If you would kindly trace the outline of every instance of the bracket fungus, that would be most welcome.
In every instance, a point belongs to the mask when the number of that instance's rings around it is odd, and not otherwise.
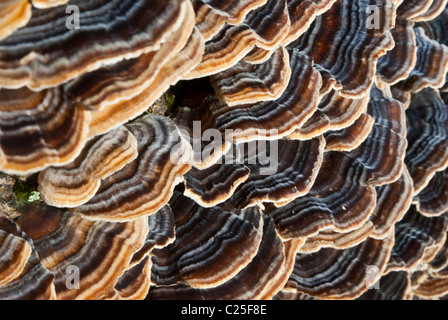
[[[448,0],[3,0],[0,4],[0,300],[68,299],[99,300],[222,300],[312,300],[343,299],[376,300],[447,299],[448,288]]]
[[[93,197],[84,204],[71,208],[71,212],[93,219],[102,219],[112,221],[125,221],[155,213],[168,202],[177,184],[183,181],[183,175],[191,169],[189,162],[191,147],[182,137],[173,122],[165,117],[157,115],[148,115],[129,124],[127,128],[136,139],[138,156],[119,170],[106,178],[102,179],[99,188]]]
[[[5,172],[16,174],[25,174],[41,170],[51,165],[61,165],[72,161],[78,156],[87,140],[90,118],[90,114],[62,93],[61,88],[57,87],[40,91],[32,91],[24,87],[16,90],[8,89],[0,89],[0,169]]]
[[[5,0],[0,3],[0,40],[5,38],[19,28],[27,24],[28,21],[31,17],[31,10],[32,6],[30,4],[27,0]]]

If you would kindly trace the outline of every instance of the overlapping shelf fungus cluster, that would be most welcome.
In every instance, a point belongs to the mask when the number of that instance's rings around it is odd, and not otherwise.
[[[448,0],[1,0],[0,13],[0,299],[445,299],[448,294]]]

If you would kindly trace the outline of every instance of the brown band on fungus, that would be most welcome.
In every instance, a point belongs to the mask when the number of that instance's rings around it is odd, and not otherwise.
[[[10,274],[7,282],[3,282],[0,286],[0,300],[52,300],[56,299],[56,295],[54,283],[54,274],[49,271],[40,261],[40,257],[31,238],[21,230],[18,220],[12,221],[4,218],[0,218],[0,230],[15,237],[8,240],[9,244],[15,244],[16,250],[19,246],[23,246],[21,252],[16,255],[15,259],[26,259],[21,263],[16,265],[17,269]],[[2,252],[6,255],[2,255],[0,265],[5,266],[5,258],[6,260],[6,267],[8,267],[8,252],[5,252],[3,244]]]
[[[19,276],[25,268],[26,264],[32,253],[32,247],[25,239],[21,237],[21,233],[13,222],[5,218],[0,218],[0,290],[1,292],[1,287],[10,282]]]
[[[92,119],[89,132],[89,136],[93,136],[105,133],[110,130],[135,118],[145,112],[160,96],[164,92],[172,85],[178,82],[184,74],[193,68],[200,61],[204,48],[204,41],[198,30],[194,29],[187,43],[183,49],[163,66],[151,84],[138,95],[128,100],[124,100],[116,104],[108,106],[98,111],[91,111]]]
[[[302,196],[283,206],[266,212],[273,218],[280,236],[285,239],[310,237],[317,234],[322,230],[330,228],[338,232],[346,232],[358,228],[367,222],[375,207],[376,201],[375,188],[365,183],[365,167],[356,164],[351,158],[340,152],[325,152],[323,162],[316,179],[311,189],[306,195]]]
[[[425,14],[432,5],[433,1],[435,0],[405,0],[400,3],[397,10],[397,15],[401,18],[410,19],[417,18],[423,14]]]
[[[259,48],[256,46],[241,60],[243,61],[252,64],[260,64],[266,62],[276,50],[271,50]]]
[[[289,55],[286,49],[280,48],[275,50],[267,61],[261,64],[255,66],[245,61],[241,61],[232,67],[221,72],[211,76],[211,83],[215,91],[217,96],[229,106],[275,100],[279,98],[287,88],[291,75],[291,70],[289,60]]]
[[[418,27],[414,28],[416,37],[417,49],[417,58],[415,67],[410,73],[408,78],[398,83],[398,86],[403,89],[408,91],[417,92],[425,88],[429,87],[437,89],[442,87],[445,83],[448,70],[448,46],[441,44],[427,36],[423,28]]]
[[[426,216],[435,216],[443,214],[448,210],[448,168],[442,171],[436,172],[427,185],[416,197],[416,202],[417,210],[421,213]]]
[[[291,26],[288,34],[284,40],[283,38],[282,45],[287,45],[301,36],[309,27],[316,17],[322,14],[326,11],[330,9],[337,0],[288,0],[288,11],[291,22]]]
[[[246,1],[236,0],[223,2],[218,0],[191,0],[196,14],[196,26],[204,37],[205,40],[210,40],[226,23],[233,25],[241,23],[250,11],[254,10],[266,4],[267,0],[244,0]]]
[[[149,114],[127,125],[127,129],[133,134],[137,142],[138,157],[118,171],[102,180],[97,193],[87,203],[71,209],[71,211],[91,219],[103,219],[111,221],[126,221],[155,213],[168,202],[176,185],[183,181],[183,175],[191,169],[189,162],[191,158],[191,146],[182,137],[174,123],[164,116]]]
[[[284,239],[309,237],[324,229],[330,228],[337,232],[347,232],[358,228],[367,222],[376,205],[376,192],[374,187],[390,183],[396,181],[402,174],[406,143],[405,132],[406,132],[404,111],[401,104],[397,101],[384,95],[378,88],[373,87],[367,112],[375,121],[370,136],[357,148],[350,152],[339,152],[331,151],[325,152],[323,162],[316,179],[309,193],[296,199],[284,206],[268,212],[273,218],[280,234]],[[390,156],[392,151],[395,156]]]
[[[446,233],[448,224],[448,220],[446,216],[441,216],[429,218],[422,215],[416,210],[415,206],[411,206],[409,210],[401,221],[396,224],[395,231],[395,235],[396,243],[393,249],[388,265],[388,271],[403,270],[410,270],[425,258],[425,254],[435,247],[440,248],[444,243],[446,239]]]
[[[431,5],[426,12],[425,12],[414,18],[412,19],[415,21],[428,21],[432,20],[436,18],[443,12],[446,7],[448,3],[448,0],[433,0],[432,4]]]
[[[373,287],[356,299],[358,300],[411,300],[413,295],[411,284],[408,273],[403,271],[399,271],[397,272],[391,272],[383,276],[379,280],[378,285]]]
[[[307,141],[289,140],[268,141],[263,143],[257,141],[256,153],[247,155],[246,157],[245,164],[250,171],[250,174],[246,181],[237,188],[229,201],[237,208],[244,208],[266,202],[271,202],[279,204],[294,200],[296,198],[307,194],[313,185],[322,163],[325,146],[325,141],[321,136]],[[271,159],[268,164],[263,163],[269,150]],[[249,146],[254,146],[253,142],[248,145],[248,150],[253,149]]]
[[[414,23],[408,20],[398,18],[395,23],[395,28],[391,30],[391,31],[395,44],[394,48],[388,52],[378,60],[378,65],[377,67],[380,78],[385,82],[391,85],[407,78],[414,69],[417,62],[417,47],[416,38],[413,27]]]
[[[166,205],[163,207],[154,214],[147,216],[148,221],[149,231],[146,237],[142,248],[135,252],[130,263],[130,266],[133,266],[142,261],[146,257],[150,254],[153,249],[160,249],[174,242],[176,237],[175,228],[175,223],[173,213],[169,205]]]
[[[26,25],[31,17],[31,11],[32,5],[26,0],[5,0],[0,3],[0,40],[1,40],[9,36],[15,31],[20,28]]]
[[[448,17],[448,8],[445,8],[439,16],[429,21],[415,23],[416,27],[424,29],[425,35],[431,39],[436,41],[441,44],[448,45],[448,31],[446,28],[446,20]]]
[[[232,0],[223,2],[219,0],[199,0],[196,2],[201,2],[209,6],[220,13],[226,16],[232,24],[237,24],[242,22],[244,18],[249,12],[262,6],[266,4],[268,0]]]
[[[413,183],[407,168],[405,167],[401,176],[399,179],[392,183],[376,187],[377,199],[377,204],[370,218],[374,228],[370,236],[374,238],[380,239],[384,238],[405,215],[410,207],[411,206],[412,198],[414,192]]]
[[[315,252],[324,247],[329,247],[337,249],[345,249],[360,243],[369,237],[378,239],[382,239],[388,235],[393,229],[396,223],[402,219],[408,210],[412,202],[413,190],[412,180],[405,168],[401,177],[395,182],[381,186],[375,188],[377,195],[377,202],[374,210],[366,223],[360,227],[352,231],[339,233],[331,230],[318,232],[320,233],[315,236],[307,238],[306,243],[301,247],[300,252],[304,253]]]
[[[268,139],[278,139],[286,136],[301,126],[316,110],[319,98],[319,89],[321,85],[321,77],[318,71],[314,69],[312,60],[295,50],[288,50],[290,56],[291,74],[291,80],[281,97],[274,101],[268,101],[252,104],[229,106],[220,101],[213,93],[206,95],[189,107],[178,108],[171,118],[177,123],[183,123],[187,122],[189,127],[193,126],[193,121],[201,121],[203,129],[213,128],[217,129],[225,136],[225,140],[235,143],[241,143],[255,140]],[[230,131],[227,135],[226,130]]]
[[[182,23],[169,33],[164,41],[157,50],[151,51],[136,58],[124,61],[111,65],[105,66],[92,72],[84,74],[71,81],[64,86],[64,92],[69,96],[84,106],[94,110],[100,110],[108,106],[117,104],[124,100],[129,100],[151,87],[158,76],[161,69],[176,55],[185,47],[193,31],[194,25],[194,13],[191,6],[187,6],[186,13]],[[154,85],[152,88],[157,89]]]
[[[40,258],[36,250],[33,250],[24,268],[18,277],[3,286],[0,286],[0,300],[55,300],[56,298],[55,286],[53,281],[55,276],[41,263]]]
[[[383,273],[390,255],[394,241],[393,234],[391,234],[383,240],[368,239],[356,246],[345,250],[339,250],[328,248],[322,249],[315,253],[307,254],[297,254],[294,269],[285,288],[293,288],[300,292],[322,299],[352,299],[356,298],[368,290],[370,285],[377,281]],[[368,266],[375,267],[379,272],[373,275],[369,274]]]
[[[417,195],[429,182],[436,172],[444,169],[448,164],[448,107],[441,98],[439,93],[432,89],[428,88],[423,90],[414,96],[409,107],[406,111],[407,125],[407,134],[408,146],[406,153],[405,161],[414,182],[415,194]]]
[[[369,100],[369,95],[365,95],[364,97],[357,99],[344,98],[339,92],[340,91],[332,90],[330,92],[322,97],[319,103],[318,108],[310,118],[304,123],[302,127],[288,137],[292,139],[309,139],[331,130],[336,130],[345,128],[351,125],[360,117],[362,113],[366,111]]]
[[[151,258],[147,256],[140,262],[136,265],[129,269],[125,271],[121,277],[118,280],[114,288],[110,292],[103,296],[98,299],[102,300],[144,300],[148,293],[149,289],[151,285],[151,275],[150,277],[152,263],[151,262]]]
[[[347,154],[355,161],[365,165],[367,172],[367,183],[377,186],[387,184],[396,181],[401,175],[404,165],[404,161],[407,145],[406,134],[407,130],[406,125],[406,118],[404,108],[402,104],[388,95],[377,87],[373,86],[370,92],[370,99],[366,113],[373,118],[375,122],[367,139],[357,148]],[[373,159],[374,156],[377,160]]]
[[[69,0],[31,0],[32,3],[35,8],[44,9],[45,9],[57,6],[63,5],[69,2]]]
[[[220,285],[212,288],[194,288],[184,285],[164,286],[152,287],[149,292],[147,299],[152,300],[166,299],[187,300],[214,300],[218,299],[231,300],[255,300],[261,297],[268,297],[274,292],[268,292],[271,288],[272,283],[278,284],[280,274],[283,278],[285,274],[285,268],[287,264],[285,255],[291,256],[291,250],[285,251],[285,246],[276,233],[274,225],[271,219],[264,217],[262,239],[257,252],[248,265],[232,278]],[[281,289],[277,287],[277,291]]]
[[[35,172],[53,165],[62,165],[72,161],[79,155],[87,139],[87,133],[90,120],[90,114],[64,95],[59,87],[51,89],[35,92],[25,88],[16,90],[0,89],[0,169],[5,172],[20,174]]]
[[[143,53],[157,49],[170,31],[181,23],[190,2],[186,0],[150,1],[141,1],[101,0],[97,1],[84,1],[77,4],[79,11],[79,22],[84,26],[79,28],[72,26],[67,27],[67,21],[66,6],[59,6],[43,10],[33,9],[31,19],[25,27],[18,30],[9,37],[0,41],[0,86],[11,88],[27,86],[33,89],[42,89],[58,85],[74,78],[83,73],[95,70],[104,65],[111,64],[127,59],[135,58]],[[36,33],[40,40],[36,42]]]
[[[444,245],[440,249],[431,261],[430,260],[429,266],[429,270],[430,270],[432,274],[439,275],[444,275],[442,276],[448,275],[448,240],[446,240]]]
[[[284,287],[288,280],[290,275],[293,270],[295,262],[295,257],[298,251],[304,243],[304,240],[293,239],[288,241],[284,242],[285,261],[282,272],[278,274],[276,278],[276,282],[272,283],[268,286],[266,288],[261,296],[256,298],[262,300],[267,300],[271,299]]]
[[[200,206],[192,200],[179,194],[174,196],[170,203],[174,216],[176,227],[176,238],[173,243],[161,249],[152,250],[152,282],[157,286],[170,286],[182,283],[197,288],[207,288],[219,286],[232,278],[251,262],[258,250],[262,236],[262,229],[263,225],[259,208],[251,208],[244,211],[233,210],[229,211],[220,207],[204,208]]]
[[[361,114],[360,116],[353,124],[346,128],[338,131],[332,131],[324,133],[324,137],[326,141],[326,150],[339,151],[352,151],[358,147],[366,140],[372,129],[374,124],[374,119],[370,116],[366,114]]]
[[[227,19],[216,10],[209,6],[205,4],[200,0],[191,0],[195,13],[196,21],[195,19],[196,27],[199,31],[203,37],[205,41],[210,40],[215,35],[226,25]]]
[[[433,299],[444,296],[448,295],[448,278],[427,278],[424,282],[419,284],[413,291],[416,295],[422,298],[427,299]]]
[[[143,218],[124,223],[116,223],[88,220],[61,209],[40,204],[31,208],[16,221],[18,225],[32,240],[40,261],[46,268],[54,274],[54,282],[57,298],[62,300],[83,299],[97,299],[111,290],[128,265],[134,252],[140,248],[148,231],[147,219]],[[74,275],[75,271],[79,276],[79,283],[73,283],[67,280],[67,273]],[[77,290],[72,290],[75,285],[79,286]]]
[[[320,231],[317,235],[313,236],[307,238],[305,244],[301,248],[299,252],[305,254],[317,252],[323,248],[331,248],[339,250],[344,250],[359,244],[366,240],[371,232],[372,228],[372,225],[370,221],[368,221],[360,227],[348,232],[337,232],[330,229]]]
[[[185,188],[184,195],[194,200],[203,207],[211,207],[225,201],[233,195],[236,188],[247,180],[250,174],[250,169],[243,164],[233,163],[218,163],[202,170],[194,168],[185,175]]]
[[[391,1],[376,0],[372,1],[360,0],[355,3],[349,0],[342,0],[335,3],[328,11],[317,17],[305,33],[294,42],[289,45],[311,57],[315,63],[334,77],[341,86],[340,94],[349,98],[359,98],[367,94],[374,81],[378,59],[392,49],[394,44],[390,30],[393,28],[395,16],[395,7]],[[378,22],[378,26],[372,27],[371,14],[367,8],[372,5],[376,7],[381,18]]]
[[[134,136],[124,127],[120,127],[111,131],[102,137],[90,146],[85,148],[79,157],[73,162],[68,165],[61,167],[50,167],[40,172],[39,177],[39,191],[43,199],[47,204],[58,207],[75,207],[81,205],[91,199],[96,193],[101,184],[101,180],[106,178],[122,168],[137,157],[137,142]]]
[[[229,25],[224,26],[213,38],[206,42],[205,47],[205,52],[201,62],[184,78],[189,79],[202,77],[222,71],[234,65],[250,52],[255,45],[264,49],[274,49],[282,40],[287,35],[290,24],[287,7],[286,0],[268,0],[266,4],[248,13],[243,22],[235,26]]]

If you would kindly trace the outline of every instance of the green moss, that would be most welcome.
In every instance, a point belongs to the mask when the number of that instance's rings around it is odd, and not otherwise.
[[[176,98],[175,94],[171,91],[168,91],[163,94],[163,98],[165,102],[165,104],[167,108],[167,110],[171,110],[175,104]]]
[[[17,201],[18,202],[22,201],[31,203],[33,202],[40,201],[40,194],[34,187],[27,184],[21,181],[17,181],[14,185],[13,190],[13,192]]]

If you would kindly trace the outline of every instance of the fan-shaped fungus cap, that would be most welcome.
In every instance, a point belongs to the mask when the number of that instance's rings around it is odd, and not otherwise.
[[[287,1],[289,17],[291,21],[291,26],[290,26],[288,35],[283,39],[282,44],[287,45],[301,36],[309,27],[316,17],[322,14],[326,11],[330,9],[337,0],[289,0]]]
[[[187,43],[181,51],[166,62],[151,83],[146,86],[143,91],[136,96],[130,99],[126,99],[97,111],[92,111],[92,120],[90,125],[89,136],[93,136],[106,133],[110,130],[135,118],[145,112],[160,96],[165,91],[172,85],[181,79],[182,75],[192,69],[200,60],[203,54],[204,44],[202,37],[197,29],[194,29]]]
[[[40,89],[58,85],[76,77],[83,73],[97,69],[103,65],[115,63],[124,59],[134,58],[145,52],[158,48],[168,33],[181,22],[190,4],[189,0],[147,1],[139,1],[102,0],[77,2],[80,23],[85,23],[84,27],[78,28],[67,24],[66,6],[58,6],[44,10],[34,9],[31,19],[25,27],[18,30],[9,37],[0,41],[0,87],[17,88],[25,85],[34,89]],[[36,33],[39,33],[39,38],[44,40],[36,42]]]
[[[441,44],[448,45],[448,34],[446,28],[446,20],[448,17],[448,8],[445,8],[439,16],[429,21],[421,22],[416,23],[416,26],[421,28],[425,30],[425,35]]]
[[[416,38],[417,48],[417,60],[414,68],[410,73],[408,77],[397,85],[402,89],[414,92],[418,92],[424,88],[431,87],[436,89],[442,87],[445,83],[448,70],[448,46],[440,43],[428,37],[425,33],[424,29],[418,27],[414,29]]]
[[[142,247],[145,237],[149,230],[147,219],[143,217],[126,223],[117,223],[87,220],[62,209],[47,206],[42,203],[32,207],[23,215],[17,219],[17,223],[21,230],[31,238],[40,261],[53,275],[57,299],[96,299],[110,291],[130,263],[133,253]],[[66,275],[75,273],[79,276],[78,290],[72,290],[74,285]]]
[[[201,170],[202,169],[192,168],[185,176],[185,188],[184,195],[194,200],[202,206],[205,207],[211,207],[225,201],[233,195],[236,188],[247,180],[250,174],[250,169],[243,164],[235,163],[230,163],[226,164],[221,162]]]
[[[101,184],[101,180],[106,178],[122,168],[137,157],[137,142],[134,136],[124,127],[120,127],[105,135],[94,143],[84,149],[80,156],[71,164],[61,167],[50,167],[40,172],[39,177],[39,192],[47,204],[58,207],[76,207],[90,200],[96,193]]]
[[[221,72],[211,76],[211,83],[218,97],[229,106],[276,100],[282,95],[290,80],[291,72],[289,61],[289,55],[285,48],[280,48],[275,50],[269,59],[264,63],[257,65],[253,65],[245,61],[241,61],[234,66]]]
[[[0,218],[0,232],[1,242],[0,247],[3,253],[0,262],[1,269],[0,274],[0,300],[47,300],[56,298],[55,291],[55,287],[53,281],[54,275],[48,270],[43,265],[31,239],[19,229],[17,225],[10,220],[4,218]]]
[[[408,171],[404,168],[402,176],[395,182],[381,186],[375,188],[377,200],[375,208],[366,223],[356,229],[346,232],[339,232],[328,230],[324,230],[315,236],[307,238],[305,244],[301,247],[300,252],[305,253],[315,252],[324,247],[329,247],[337,249],[344,249],[358,244],[364,241],[369,237],[378,239],[382,239],[388,235],[394,228],[396,223],[401,220],[408,210],[411,204],[413,193],[413,185]]]
[[[149,231],[146,237],[143,245],[141,249],[134,253],[130,266],[134,266],[136,264],[141,262],[144,258],[150,254],[153,249],[160,249],[170,244],[174,241],[176,237],[175,230],[175,223],[173,214],[170,205],[166,205],[163,207],[154,214],[148,216],[148,225]]]
[[[196,25],[206,40],[211,39],[226,23],[234,25],[242,22],[249,12],[266,4],[267,0],[233,0],[224,2],[217,0],[191,0],[196,14]]]
[[[294,289],[299,292],[311,295],[318,298],[325,299],[352,299],[358,297],[369,289],[369,286],[374,284],[382,275],[386,267],[394,243],[393,232],[383,240],[378,240],[369,238],[357,246],[343,250],[339,250],[327,248],[322,249],[315,253],[307,254],[299,254],[296,256],[294,269],[285,287]],[[369,274],[368,266],[375,269],[371,271],[378,271],[374,274]],[[340,272],[329,272],[336,269]]]
[[[448,107],[441,98],[439,93],[432,89],[428,88],[421,91],[413,97],[409,107],[406,111],[407,125],[407,134],[408,146],[406,153],[405,161],[414,182],[415,193],[418,194],[429,182],[436,172],[444,169],[448,164]]]
[[[358,300],[408,300],[412,299],[413,293],[411,288],[411,284],[408,273],[403,271],[396,272],[391,272],[387,274],[382,276],[378,283],[378,286],[372,288],[356,299]]]
[[[240,300],[263,299],[268,299],[275,295],[283,286],[290,274],[296,253],[301,244],[301,241],[282,242],[275,231],[275,228],[272,220],[265,216],[263,222],[262,239],[257,252],[248,265],[232,278],[218,286],[211,288],[193,288],[189,286],[181,284],[172,286],[162,286],[152,287],[149,292],[147,299],[190,299],[198,300],[233,299]],[[264,260],[264,264],[259,262]]]
[[[224,135],[226,140],[236,143],[266,139],[277,139],[287,136],[302,125],[313,113],[316,109],[319,98],[319,90],[321,86],[321,77],[319,73],[313,66],[312,60],[308,57],[295,50],[288,50],[290,56],[291,80],[281,97],[274,101],[268,101],[252,104],[229,106],[221,101],[213,94],[207,95],[191,107],[178,108],[171,118],[177,123],[181,123],[185,126],[193,127],[193,121],[200,121],[204,130],[210,128],[218,129]]]
[[[392,49],[394,44],[390,30],[394,27],[395,7],[391,0],[360,1],[342,0],[334,3],[330,10],[317,17],[305,33],[294,42],[290,46],[313,58],[314,62],[329,73],[342,86],[341,95],[351,98],[358,98],[367,94],[373,84],[378,59],[388,51]],[[381,21],[371,21],[369,6],[376,6]]]
[[[0,258],[0,292],[2,287],[3,286],[13,280],[21,274],[32,252],[32,246],[21,236],[21,232],[17,228],[11,221],[5,218],[0,218],[0,250],[3,254]]]
[[[395,23],[395,28],[391,30],[391,31],[395,44],[394,48],[388,52],[378,60],[378,72],[382,80],[383,81],[391,85],[407,78],[414,69],[417,62],[417,46],[416,39],[413,27],[414,23],[411,21],[404,19],[398,18]]]
[[[155,213],[167,203],[173,192],[175,186],[183,180],[183,175],[191,169],[189,162],[191,158],[191,146],[182,137],[174,123],[166,117],[157,115],[146,115],[138,120],[130,123],[127,128],[134,136],[137,141],[138,157],[110,176],[102,180],[97,193],[86,203],[70,210],[75,213],[80,214],[91,219],[102,219],[116,221],[128,220]]]
[[[403,0],[400,4],[397,10],[397,14],[398,16],[403,18],[410,19],[416,18],[424,14],[429,10],[432,5],[434,0]]]
[[[313,185],[322,163],[325,145],[325,140],[321,137],[305,141],[289,140],[268,141],[267,143],[261,143],[261,141],[257,141],[257,153],[247,155],[246,166],[250,169],[250,174],[247,180],[237,188],[229,201],[238,208],[243,208],[265,202],[271,202],[279,204],[291,201],[300,196],[307,194]],[[268,149],[271,157],[268,164],[264,163]],[[248,149],[251,149],[249,143]]]
[[[235,26],[229,25],[224,26],[213,38],[206,42],[205,47],[205,52],[201,62],[184,78],[189,79],[202,77],[222,71],[234,65],[250,52],[255,45],[264,49],[273,49],[280,44],[280,43],[288,33],[290,24],[287,7],[286,0],[268,0],[266,4],[248,13],[243,22]]]
[[[180,283],[186,284],[193,287],[202,288],[214,287],[223,283],[234,276],[250,262],[256,254],[262,237],[262,222],[259,208],[252,208],[245,211],[237,211],[233,212],[219,207],[203,208],[193,201],[180,194],[176,194],[170,203],[174,216],[176,227],[176,238],[173,243],[161,249],[153,249],[152,254],[152,282],[157,286],[167,285],[171,286]]]
[[[357,99],[352,99],[341,96],[339,91],[335,90],[332,90],[323,96],[320,101],[317,109],[309,119],[297,130],[288,137],[292,139],[309,139],[331,130],[337,130],[345,128],[354,123],[354,121],[360,117],[362,113],[366,111],[369,100],[369,95],[365,95],[364,97]]]
[[[426,299],[433,299],[444,296],[448,295],[448,278],[429,277],[420,283],[418,285],[413,291],[417,296]]]
[[[444,214],[448,209],[448,169],[444,170],[436,173],[425,188],[416,196],[416,200],[417,210],[421,213],[427,216],[431,216]]]
[[[27,23],[31,17],[31,4],[26,0],[4,0],[0,5],[0,40],[6,38],[16,30],[21,27],[27,24]]]
[[[446,7],[448,3],[448,0],[433,0],[432,4],[431,5],[427,10],[427,11],[412,19],[415,21],[429,21],[434,19],[438,17],[443,11]]]
[[[55,286],[53,281],[54,279],[54,274],[49,271],[40,261],[40,258],[37,252],[33,250],[24,268],[18,277],[3,286],[0,286],[0,300],[56,300]]]
[[[75,159],[81,151],[86,141],[90,118],[90,114],[64,95],[59,87],[36,92],[23,88],[16,90],[0,89],[0,170],[10,173],[24,174],[41,170],[52,165],[63,165]]]
[[[410,270],[425,258],[425,254],[435,248],[440,248],[444,243],[446,239],[446,234],[448,223],[448,218],[445,216],[439,216],[430,218],[422,215],[416,210],[415,205],[411,207],[402,220],[396,224],[395,231],[395,243],[388,265],[388,271],[401,270]]]
[[[129,100],[140,94],[145,90],[157,91],[152,95],[159,97],[165,89],[164,87],[158,87],[155,85],[160,73],[164,66],[170,62],[187,44],[194,29],[194,13],[191,6],[187,6],[183,17],[181,23],[176,23],[176,27],[169,32],[160,46],[149,52],[141,55],[136,58],[122,61],[115,64],[102,67],[94,71],[82,75],[71,81],[64,86],[64,92],[69,96],[84,106],[88,106],[89,109],[100,110],[108,106],[117,104],[124,100]],[[150,102],[147,107],[152,103]]]
[[[363,113],[353,124],[346,128],[341,130],[335,131],[331,131],[324,134],[324,137],[326,141],[326,150],[341,151],[351,151],[359,147],[368,137],[373,127],[375,121],[372,117],[368,115]]]
[[[284,206],[268,212],[273,218],[282,237],[287,239],[308,237],[316,234],[321,230],[330,228],[337,232],[347,232],[360,227],[367,222],[376,205],[376,192],[374,187],[391,183],[395,181],[401,176],[406,145],[405,132],[405,117],[402,104],[386,95],[374,86],[371,93],[371,98],[368,108],[368,114],[376,121],[369,136],[358,148],[348,152],[341,152],[329,151],[324,153],[323,162],[316,179],[309,193],[296,199]],[[383,162],[371,157],[374,149],[377,156],[384,158]],[[394,152],[394,157],[389,153]]]
[[[103,296],[98,299],[103,300],[143,300],[147,296],[149,289],[151,285],[151,257],[146,256],[143,260],[136,265],[129,269],[125,271],[121,277],[118,280],[114,288],[110,292]]]

